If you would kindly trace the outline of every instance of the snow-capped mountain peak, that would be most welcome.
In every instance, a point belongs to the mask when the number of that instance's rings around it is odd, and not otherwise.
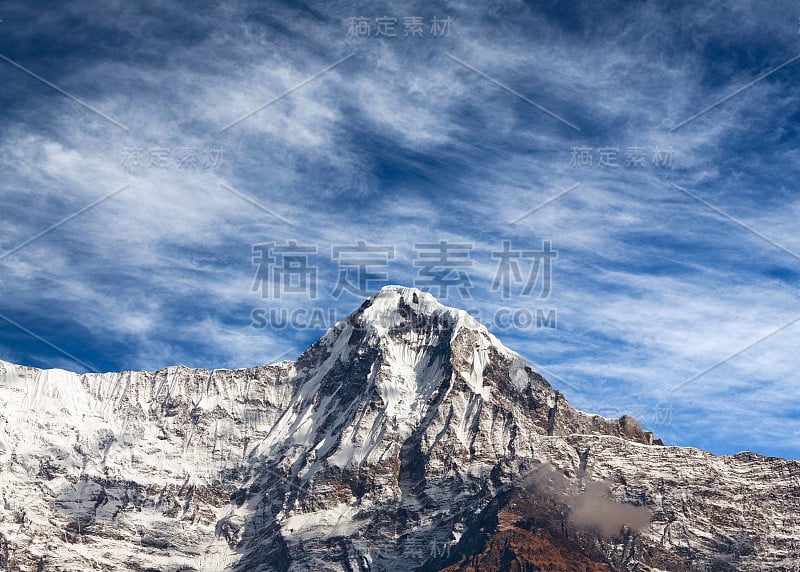
[[[429,319],[439,318],[449,326],[455,328],[465,325],[472,327],[481,327],[466,311],[444,306],[431,294],[415,288],[391,285],[384,287],[364,302],[359,310],[355,311],[353,315],[358,316],[380,333],[386,333],[392,329],[404,326],[416,316],[423,316]]]
[[[576,411],[554,388],[464,311],[441,305],[433,296],[415,289],[392,286],[380,290],[293,361],[240,370],[201,370],[175,366],[154,372],[81,374],[0,363],[0,559],[3,568],[178,570],[435,570],[455,564],[482,549],[488,535],[504,517],[512,529],[522,522],[540,523],[554,554],[578,553],[618,569],[688,570],[716,565],[720,553],[742,570],[768,562],[776,569],[793,557],[800,467],[793,462],[748,455],[718,458],[693,449],[661,447],[632,418],[608,419]],[[580,513],[582,500],[568,496],[603,486],[612,500],[645,508],[648,517],[633,529],[623,520],[602,527],[622,535],[586,532],[584,523],[574,524],[564,515]],[[561,493],[529,496],[545,464],[566,484]],[[708,497],[707,475],[713,475],[715,496]],[[541,549],[543,536],[525,540]]]

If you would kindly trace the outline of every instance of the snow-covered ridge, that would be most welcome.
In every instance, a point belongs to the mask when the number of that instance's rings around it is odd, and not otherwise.
[[[501,491],[523,486],[530,471],[547,462],[578,484],[590,478],[610,481],[616,500],[644,505],[654,515],[649,527],[621,538],[595,540],[618,570],[688,570],[712,568],[723,559],[739,570],[790,569],[800,528],[795,517],[800,507],[800,466],[793,462],[750,455],[718,457],[693,449],[655,446],[632,418],[606,419],[576,411],[557,391],[464,311],[442,305],[432,296],[416,289],[390,285],[378,292],[293,361],[239,370],[206,370],[172,367],[153,372],[84,374],[0,364],[0,568],[178,570],[409,570],[456,546]]]

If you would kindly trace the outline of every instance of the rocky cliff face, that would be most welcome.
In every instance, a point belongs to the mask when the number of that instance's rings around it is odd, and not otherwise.
[[[748,454],[719,458],[693,449],[657,446],[632,418],[607,419],[578,412],[519,356],[510,351],[466,313],[440,305],[432,296],[412,289],[387,286],[293,361],[239,371],[174,368],[159,371],[79,375],[57,370],[37,370],[0,362],[0,564],[12,569],[257,570],[483,570],[487,569],[640,570],[793,570],[798,563],[794,538],[799,538],[800,470],[798,463]]]

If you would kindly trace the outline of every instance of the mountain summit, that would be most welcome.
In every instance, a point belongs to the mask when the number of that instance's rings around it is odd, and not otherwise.
[[[156,371],[80,375],[59,370],[39,370],[0,362],[0,401],[5,422],[0,426],[0,562],[5,568],[175,570],[613,570],[790,569],[797,537],[798,463],[748,454],[720,458],[694,449],[657,446],[632,418],[608,419],[576,411],[549,383],[464,311],[446,307],[419,289],[390,286],[379,291],[292,361],[242,370],[203,370],[174,367]]]

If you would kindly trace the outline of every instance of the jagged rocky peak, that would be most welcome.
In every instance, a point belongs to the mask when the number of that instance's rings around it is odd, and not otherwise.
[[[583,569],[600,570],[762,570],[790,570],[796,561],[798,463],[747,455],[718,458],[694,449],[650,446],[652,439],[633,418],[609,419],[576,411],[555,388],[465,312],[442,305],[431,295],[412,288],[391,286],[382,289],[308,348],[296,361],[238,370],[205,370],[171,367],[155,372],[84,374],[0,364],[0,569],[78,570],[375,570]],[[650,523],[607,534],[570,515],[582,502],[578,490],[601,480],[603,495],[646,509]],[[528,486],[546,464],[576,498],[549,497]]]
[[[528,411],[525,415],[540,421],[540,430],[552,436],[577,432],[609,434],[647,444],[660,444],[650,433],[643,430],[635,419],[626,415],[619,419],[609,419],[579,412],[517,353],[509,349],[466,311],[444,305],[431,294],[415,288],[392,285],[383,288],[364,301],[362,305],[330,330],[297,361],[319,371],[321,352],[339,362],[352,365],[353,360],[379,363],[378,374],[372,381],[377,383],[379,392],[388,385],[394,389],[410,384],[417,389],[432,389],[432,378],[437,378],[438,388],[445,390],[447,400],[459,395],[479,397],[482,403],[502,402],[508,411]],[[417,397],[432,398],[434,391],[419,391]],[[387,412],[393,412],[392,399],[386,399]]]
[[[429,351],[436,348],[440,357],[446,352],[448,358],[457,358],[447,365],[462,365],[476,370],[485,368],[489,358],[506,362],[514,366],[516,375],[513,380],[521,389],[529,383],[528,376],[516,370],[530,369],[520,356],[507,348],[481,324],[465,311],[442,304],[431,294],[415,288],[399,286],[386,286],[364,301],[361,306],[333,327],[308,350],[319,360],[318,350],[324,349],[342,360],[364,355],[369,347],[379,352],[383,360],[400,363],[418,362],[424,356],[430,358]],[[535,378],[549,387],[540,375]]]
[[[415,418],[425,407],[437,404],[429,401],[443,391],[442,397],[464,389],[466,395],[474,395],[486,402],[495,390],[525,400],[524,392],[534,387],[541,401],[553,404],[557,401],[556,393],[543,378],[531,370],[522,357],[506,348],[488,330],[465,311],[443,305],[432,295],[414,288],[388,285],[369,298],[356,310],[333,327],[297,360],[297,371],[316,373],[309,381],[313,385],[320,380],[323,393],[335,391],[339,394],[341,384],[375,389],[388,416],[411,411],[396,411],[396,404],[414,402]]]
[[[405,338],[409,341],[426,335],[432,339],[442,335],[451,336],[462,328],[480,332],[495,345],[501,345],[486,329],[465,311],[443,305],[431,294],[415,288],[396,286],[386,286],[364,301],[362,305],[328,331],[320,341],[327,345],[331,345],[343,334],[348,337],[348,343],[352,344],[355,339],[381,338],[386,339],[402,339],[405,334],[415,334]]]
[[[448,307],[440,303],[432,294],[413,288],[392,285],[384,287],[374,295],[366,299],[360,308],[351,314],[351,319],[357,322],[363,323],[379,334],[386,334],[398,329],[409,328],[425,328],[429,323],[441,324],[445,329],[463,325],[473,328],[483,328],[466,311]]]

